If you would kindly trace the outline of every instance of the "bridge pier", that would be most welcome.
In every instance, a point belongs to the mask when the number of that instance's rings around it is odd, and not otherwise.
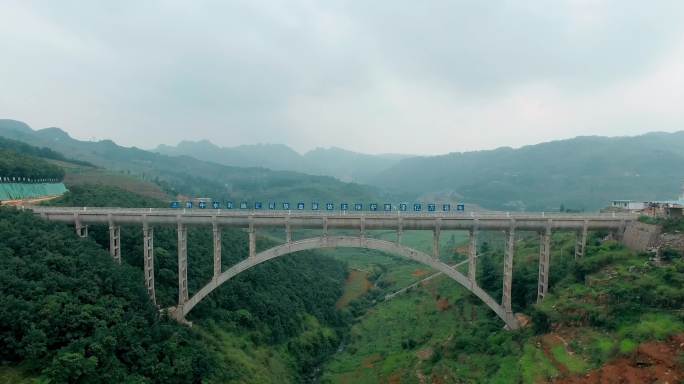
[[[469,263],[468,268],[468,277],[472,286],[476,286],[477,284],[476,278],[477,270],[477,241],[478,231],[476,227],[469,231],[469,250],[468,259]]]
[[[548,291],[548,284],[550,264],[550,249],[551,229],[548,225],[544,232],[540,232],[540,244],[539,265],[538,290],[537,303],[541,303]]]
[[[144,267],[145,284],[149,296],[152,302],[156,304],[155,284],[154,277],[154,257],[153,234],[154,233],[153,228],[149,227],[148,222],[143,222],[143,235]]]
[[[433,258],[438,259],[439,259],[440,255],[440,242],[441,226],[441,222],[438,218],[436,221],[435,219],[435,226],[433,230]]]
[[[292,231],[291,226],[289,220],[289,218],[286,218],[285,225],[285,231],[286,239],[286,243],[291,243],[292,241]]]
[[[576,233],[575,259],[576,260],[583,258],[585,255],[587,238],[588,234],[588,222],[589,221],[585,220],[582,229],[580,233]]]
[[[66,207],[38,207],[29,208],[37,215],[49,220],[74,224],[77,235],[83,237],[88,235],[88,224],[109,224],[110,236],[110,253],[117,262],[121,260],[121,224],[143,224],[145,284],[151,299],[155,302],[153,225],[178,225],[178,305],[168,313],[180,322],[185,322],[184,317],[203,297],[236,274],[252,266],[283,255],[304,250],[334,246],[367,248],[396,253],[439,270],[470,290],[481,299],[505,321],[509,329],[517,329],[518,323],[512,310],[511,297],[516,230],[529,231],[546,231],[541,235],[538,297],[541,302],[547,292],[550,266],[550,229],[576,231],[578,239],[575,254],[576,259],[586,256],[587,230],[608,230],[620,237],[627,223],[637,220],[635,215],[548,215],[497,213],[462,215],[440,215],[430,216],[400,212],[395,219],[387,215],[331,213],[314,217],[308,213],[272,212],[255,216],[253,212],[200,210],[190,212],[170,209],[133,209]],[[477,285],[477,237],[480,230],[505,231],[506,241],[503,271],[503,290],[500,304]],[[199,225],[213,224],[214,238],[214,268],[212,281],[188,299],[187,223]],[[468,272],[467,276],[439,261],[441,229],[461,231],[469,230]],[[249,257],[223,272],[221,254],[221,227],[245,228],[249,224]],[[271,228],[285,226],[287,244],[256,254],[256,227]],[[401,245],[404,230],[433,230],[433,248],[432,255]],[[323,236],[294,242],[290,221],[298,228],[323,228]],[[372,229],[397,230],[397,243],[379,240],[367,236],[366,225]],[[335,229],[359,230],[360,237],[329,236],[328,225]],[[553,226],[548,224],[553,216]]]
[[[213,278],[216,279],[220,275],[222,271],[221,254],[222,249],[221,248],[222,245],[221,240],[222,234],[221,229],[215,221],[212,225],[213,233]]]
[[[506,236],[507,240],[506,245],[506,249],[504,259],[503,282],[502,305],[505,312],[506,318],[510,318],[514,317],[513,314],[511,300],[512,277],[513,271],[513,261],[515,250],[515,222],[512,220],[510,227],[506,232]]]
[[[77,235],[78,236],[82,238],[88,237],[88,225],[82,225],[78,214],[74,212],[74,221],[75,231]]]
[[[361,217],[360,220],[360,227],[359,225],[361,244],[364,248],[365,247],[367,243],[366,240],[365,221],[365,217]]]
[[[112,222],[109,223],[110,246],[109,248],[111,257],[116,263],[121,264],[121,249],[120,238],[121,240],[120,231],[120,227]]]
[[[256,229],[253,223],[251,223],[250,222],[248,231],[249,241],[249,249],[248,258],[252,258],[256,256]]]
[[[183,304],[188,300],[187,266],[187,229],[185,225],[179,221],[177,230],[178,236],[178,276],[179,290],[178,307],[182,309]]]

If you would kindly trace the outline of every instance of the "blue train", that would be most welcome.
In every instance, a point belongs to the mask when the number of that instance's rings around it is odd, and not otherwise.
[[[408,211],[421,212],[425,210],[428,212],[448,212],[455,211],[460,212],[465,211],[465,203],[459,203],[455,204],[455,209],[452,209],[452,205],[448,203],[436,204],[438,203],[413,203],[411,204],[404,202],[398,204],[386,203],[381,205],[377,203],[371,203],[367,205],[367,209],[363,209],[366,205],[359,203],[350,204],[345,202],[337,205],[333,202],[327,202],[324,204],[314,201],[309,206],[310,211],[317,211],[321,210],[334,211],[338,209],[341,211],[364,211],[376,212],[380,211],[389,212],[397,210],[404,212]],[[280,202],[270,201],[265,205],[260,201],[251,202],[245,201],[241,201],[236,204],[232,201],[221,202],[216,200],[198,199],[193,201],[172,201],[169,207],[175,209],[184,208],[193,209],[191,208],[205,209],[209,208],[216,209],[225,209],[229,210],[233,209],[246,210],[292,210],[301,211],[306,210],[306,203],[301,201],[296,203],[293,209],[289,202]]]

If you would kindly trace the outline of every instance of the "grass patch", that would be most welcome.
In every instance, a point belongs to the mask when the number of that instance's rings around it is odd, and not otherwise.
[[[35,376],[28,373],[23,369],[19,366],[12,366],[2,365],[0,368],[0,384],[47,384],[48,381]]]
[[[551,361],[545,356],[543,351],[530,343],[527,343],[523,349],[523,354],[519,361],[519,365],[524,383],[536,383],[542,380],[552,379],[558,376],[559,374],[558,370],[554,367]]]
[[[587,363],[580,357],[576,355],[569,354],[564,345],[558,345],[553,347],[551,351],[554,357],[557,361],[568,369],[571,373],[576,374],[582,373],[587,371],[589,367]]]
[[[620,341],[619,346],[619,352],[622,354],[629,354],[633,352],[637,349],[638,345],[638,343],[630,339],[624,339]]]
[[[640,322],[624,326],[618,332],[620,336],[632,339],[638,342],[655,339],[659,340],[663,340],[672,335],[677,333],[684,332],[684,323],[680,320],[668,314],[654,314],[647,314],[641,317]]]
[[[344,292],[336,304],[336,308],[340,309],[346,307],[351,301],[360,297],[366,293],[372,286],[367,277],[367,273],[357,270],[351,270],[344,286]]]

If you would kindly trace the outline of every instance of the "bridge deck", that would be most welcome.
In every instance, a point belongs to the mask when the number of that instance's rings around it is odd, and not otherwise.
[[[303,211],[192,209],[128,208],[58,207],[45,207],[33,206],[24,208],[32,210],[46,219],[67,222],[78,222],[82,224],[105,224],[109,223],[126,224],[175,225],[179,223],[191,225],[209,225],[216,224],[229,227],[283,227],[287,225],[293,228],[383,229],[424,230],[438,227],[442,230],[495,229],[507,229],[513,225],[520,230],[565,229],[572,230],[591,229],[619,229],[624,228],[625,223],[636,220],[638,216],[633,214],[592,214],[492,212],[420,212],[314,211]]]

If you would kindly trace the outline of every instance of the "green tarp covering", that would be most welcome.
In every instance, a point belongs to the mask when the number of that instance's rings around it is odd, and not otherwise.
[[[48,196],[61,195],[67,191],[63,183],[0,183],[0,201],[9,200],[15,200],[32,198],[36,198],[44,196]]]

